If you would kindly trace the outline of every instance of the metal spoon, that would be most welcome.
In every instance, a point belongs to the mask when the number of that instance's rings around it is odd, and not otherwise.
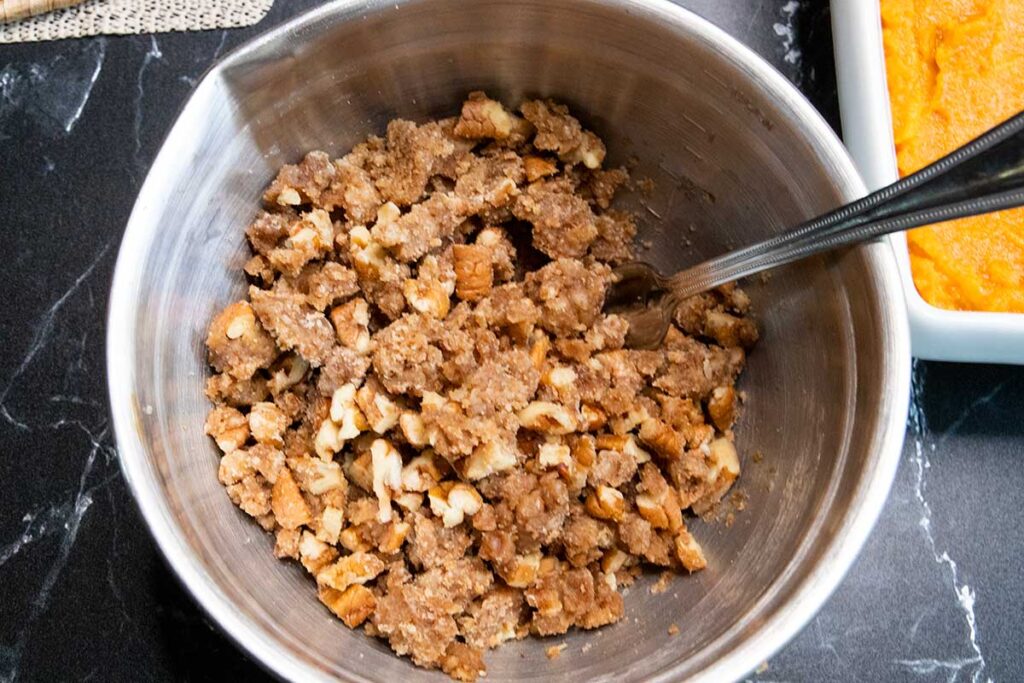
[[[606,294],[605,310],[623,316],[630,325],[625,344],[632,348],[654,348],[662,343],[678,304],[686,298],[731,281],[816,254],[865,242],[895,232],[925,225],[1024,205],[1024,112],[1020,113],[931,165],[865,197],[803,223],[789,231],[749,247],[727,253],[667,277],[648,264],[636,261],[623,264],[614,271],[615,282]]]

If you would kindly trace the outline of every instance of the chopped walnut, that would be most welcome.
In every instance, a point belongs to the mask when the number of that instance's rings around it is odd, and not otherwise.
[[[328,461],[333,458],[334,454],[340,451],[346,442],[356,437],[369,426],[364,415],[357,404],[356,399],[357,390],[353,384],[347,384],[334,391],[330,404],[329,416],[322,421],[315,439],[315,451],[322,459]]]
[[[249,430],[258,443],[265,443],[277,446],[283,446],[283,434],[290,421],[284,412],[274,403],[260,402],[251,406],[248,416]]]
[[[318,590],[318,598],[351,629],[360,625],[372,614],[376,604],[376,600],[371,590],[360,584],[354,584],[347,587],[343,592],[325,585],[320,586]]]
[[[289,470],[283,469],[273,486],[271,496],[271,508],[278,523],[283,527],[289,529],[296,529],[310,522],[311,518],[309,509],[302,495]]]
[[[382,524],[391,520],[393,511],[391,506],[392,496],[401,492],[402,461],[400,453],[385,439],[376,439],[371,446],[372,478],[372,489],[378,500],[379,509],[377,518]]]
[[[342,592],[352,585],[363,585],[372,580],[384,570],[384,563],[374,555],[368,553],[356,552],[341,558],[334,563],[320,570],[316,576],[318,584],[324,585]]]
[[[676,459],[681,457],[686,446],[685,437],[660,420],[653,418],[649,418],[641,424],[639,436],[642,441],[665,459]]]
[[[413,412],[404,412],[399,417],[399,423],[400,429],[407,442],[412,446],[417,447],[423,447],[427,445],[428,441],[425,422],[420,414]]]
[[[443,523],[447,529],[461,524],[465,517],[471,517],[481,510],[483,500],[479,493],[470,485],[460,482],[445,482],[430,489],[428,495],[431,510]]]
[[[706,559],[700,546],[688,531],[684,528],[677,532],[675,539],[675,553],[681,564],[690,572],[701,570],[706,567]]]
[[[401,408],[383,388],[375,377],[371,377],[356,393],[356,403],[370,429],[379,434],[384,434],[398,423],[401,412]]]
[[[709,466],[706,480],[710,490],[703,498],[693,504],[693,510],[699,514],[704,514],[715,504],[721,500],[740,474],[740,466],[736,450],[732,442],[723,436],[710,442],[707,451],[707,459]]]
[[[267,383],[268,388],[275,396],[299,384],[305,377],[310,368],[310,364],[302,358],[296,354],[287,354],[279,363],[275,364],[276,370],[273,370],[271,378]]]
[[[369,306],[365,299],[358,297],[352,299],[344,304],[332,308],[329,317],[334,327],[338,341],[344,346],[361,354],[368,354],[372,347],[369,328],[370,316]]]
[[[653,463],[647,463],[642,467],[641,481],[635,501],[639,513],[656,529],[668,529],[677,532],[683,525],[680,502],[675,489],[671,487]]]
[[[247,300],[232,303],[212,319],[206,342],[213,373],[204,387],[213,406],[204,427],[222,453],[216,473],[232,502],[274,536],[274,556],[296,560],[315,578],[319,601],[350,628],[362,627],[417,664],[468,682],[486,674],[482,654],[508,640],[604,626],[624,617],[622,590],[651,565],[673,572],[703,570],[708,561],[685,521],[693,513],[707,520],[741,473],[733,428],[740,410],[736,380],[757,337],[748,296],[731,284],[682,301],[660,349],[625,349],[627,322],[602,310],[612,266],[635,258],[637,218],[613,207],[616,195],[630,180],[625,168],[602,169],[607,149],[562,105],[547,99],[524,102],[519,116],[482,92],[473,92],[456,117],[422,123],[396,120],[337,160],[317,151],[281,170],[263,195],[265,208],[244,230],[253,254],[243,267],[251,282]]]
[[[213,437],[218,446],[225,454],[242,447],[249,438],[250,430],[246,416],[236,409],[231,407],[222,405],[214,408],[207,417],[205,428],[205,433]]]
[[[455,267],[455,290],[458,297],[465,301],[476,301],[484,297],[491,289],[493,282],[493,269],[490,250],[486,247],[475,245],[455,245],[454,249]]]
[[[269,366],[279,353],[271,337],[257,320],[252,307],[248,302],[237,302],[224,309],[211,323],[206,342],[209,352],[210,364],[220,372],[225,372],[240,380],[249,379],[257,369]]]
[[[708,412],[717,428],[723,432],[731,428],[736,418],[737,402],[736,392],[732,386],[724,386],[715,388],[707,404]]]
[[[538,551],[527,555],[515,557],[506,571],[502,576],[510,587],[523,588],[528,587],[534,583],[538,575],[542,556]]]
[[[443,264],[436,256],[428,255],[420,263],[417,277],[405,280],[403,287],[404,296],[411,309],[438,319],[444,319],[449,312],[451,303],[450,298],[458,286],[457,273],[447,264]],[[463,245],[456,245],[456,249]]]
[[[338,556],[338,552],[331,546],[319,540],[309,531],[303,531],[298,546],[300,561],[306,570],[315,575],[323,568],[332,563]]]
[[[484,138],[503,139],[510,137],[514,127],[514,116],[504,108],[501,103],[489,98],[481,91],[471,92],[463,105],[460,117],[454,128],[455,134],[465,138],[478,139]]]
[[[516,466],[518,460],[514,447],[499,440],[493,440],[476,447],[465,461],[464,474],[469,480],[478,480],[494,474],[508,470]]]
[[[451,237],[466,217],[468,208],[464,199],[449,193],[435,193],[423,202],[412,206],[409,212],[392,220],[382,220],[379,211],[378,220],[370,232],[374,242],[386,248],[401,262],[416,261],[432,250],[441,247],[444,240]]]
[[[498,227],[491,226],[483,228],[476,236],[475,244],[488,249],[491,263],[491,268],[494,281],[503,282],[510,280],[515,276],[516,271],[515,267],[516,251],[504,230]]]
[[[557,165],[549,159],[540,156],[532,155],[528,155],[524,159],[526,178],[531,183],[538,179],[556,174],[558,170]]]
[[[332,249],[334,240],[333,226],[329,214],[321,209],[316,209],[303,215],[288,226],[288,234],[281,246],[271,249],[266,256],[272,267],[287,275],[296,276],[307,263],[324,256]]]
[[[566,444],[555,442],[546,442],[539,447],[538,460],[541,466],[547,468],[570,467],[572,463],[572,459],[570,447]]]
[[[596,489],[589,494],[584,502],[588,512],[598,519],[622,520],[625,510],[625,503],[623,494],[613,487],[605,485],[598,485]]]
[[[534,401],[518,412],[519,422],[523,427],[546,434],[559,435],[573,433],[577,427],[576,417],[563,406],[547,401]]]
[[[307,154],[298,165],[285,165],[263,195],[264,203],[286,206],[315,203],[333,179],[335,174],[335,169],[326,153],[319,151],[314,151]]]
[[[401,487],[404,491],[421,493],[429,491],[440,483],[443,473],[433,451],[427,450],[409,461],[402,469],[400,477]]]

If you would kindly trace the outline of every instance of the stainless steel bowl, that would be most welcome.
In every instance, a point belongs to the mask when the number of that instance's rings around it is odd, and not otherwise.
[[[480,88],[513,104],[525,95],[553,95],[570,103],[609,144],[612,163],[637,158],[636,176],[652,176],[658,189],[643,205],[643,238],[652,241],[651,259],[669,269],[753,240],[863,193],[862,183],[835,135],[795,89],[760,59],[715,27],[664,0],[422,0],[367,2],[332,2],[267,34],[227,57],[203,79],[169,134],[140,193],[121,247],[111,299],[108,345],[109,387],[123,470],[160,548],[199,602],[246,650],[286,679],[383,681],[442,676],[417,670],[378,641],[349,630],[323,610],[301,568],[272,558],[272,539],[232,506],[216,478],[217,453],[203,433],[204,333],[213,312],[243,294],[244,227],[252,217],[261,190],[278,167],[314,147],[340,153],[396,116],[418,119],[452,114],[467,91]],[[597,632],[572,632],[564,656],[549,662],[543,651],[551,643],[530,639],[488,654],[489,680],[723,680],[742,676],[782,646],[820,607],[853,561],[882,507],[898,461],[907,409],[910,351],[903,299],[888,245],[877,244],[779,271],[749,285],[764,333],[742,382],[749,395],[738,436],[749,504],[733,526],[693,524],[710,562],[707,571],[675,581],[664,595],[652,595],[642,583],[628,591],[626,620]]]

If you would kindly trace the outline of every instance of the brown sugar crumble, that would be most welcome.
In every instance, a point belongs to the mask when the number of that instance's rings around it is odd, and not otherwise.
[[[244,267],[251,283],[245,300],[232,303],[212,319],[206,343],[213,373],[205,387],[213,408],[204,427],[223,453],[217,474],[231,500],[275,538],[274,555],[298,562],[313,576],[319,601],[348,626],[385,640],[397,654],[465,681],[485,675],[483,654],[507,641],[602,627],[623,619],[623,592],[647,566],[662,569],[661,590],[672,574],[702,570],[707,560],[686,519],[714,510],[741,473],[732,430],[741,406],[734,385],[757,335],[746,294],[729,285],[683,302],[661,349],[641,351],[624,348],[625,320],[601,312],[613,266],[635,256],[636,219],[612,206],[615,192],[629,181],[627,168],[604,168],[606,145],[563,106],[550,100],[524,102],[516,113],[478,91],[470,94],[458,117],[419,124],[398,119],[339,159],[317,151],[282,169],[263,195],[263,208],[245,232],[254,254]]]
[[[551,646],[546,649],[546,654],[547,658],[553,660],[559,658],[564,650],[569,646],[565,642],[560,644]]]
[[[675,576],[671,571],[664,571],[659,576],[658,580],[651,586],[649,590],[651,594],[660,594],[667,591],[669,584]]]

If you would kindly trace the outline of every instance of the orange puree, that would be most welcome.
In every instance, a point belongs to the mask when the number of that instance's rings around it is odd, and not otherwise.
[[[881,0],[885,53],[899,171],[902,176],[914,172],[1024,108],[1024,0]],[[1024,207],[913,230],[908,235],[910,258],[915,285],[925,301],[945,309],[1024,312]]]

